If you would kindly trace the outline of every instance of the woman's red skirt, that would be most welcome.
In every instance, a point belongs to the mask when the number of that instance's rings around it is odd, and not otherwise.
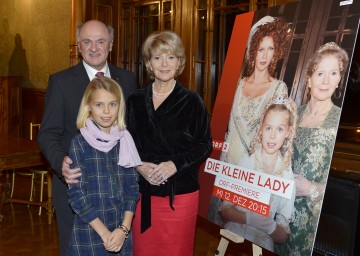
[[[141,212],[141,201],[138,202],[132,227],[133,239],[133,248],[134,256],[165,256],[169,255],[176,256],[189,256],[193,255],[193,251],[199,198],[199,191],[175,196],[174,204],[173,205],[175,210],[171,210],[169,203],[169,197],[161,197],[151,196],[151,227],[141,234],[140,230]]]

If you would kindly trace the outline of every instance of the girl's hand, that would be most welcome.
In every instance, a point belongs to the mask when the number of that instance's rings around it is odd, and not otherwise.
[[[125,234],[121,229],[117,228],[110,234],[110,235],[107,240],[107,241],[104,245],[106,250],[113,252],[119,252],[121,249],[124,243],[125,239]]]
[[[155,183],[157,185],[164,184],[168,181],[166,180],[175,174],[177,170],[175,164],[171,161],[166,161],[168,162],[163,162],[158,165],[152,170],[150,174],[150,178],[154,184]]]
[[[155,182],[153,182],[153,181],[150,177],[151,173],[155,167],[159,166],[158,165],[148,162],[143,162],[143,165],[136,167],[136,169],[144,178],[146,180],[152,185],[159,185]]]
[[[106,231],[100,234],[99,234],[101,238],[104,243],[105,246],[105,242],[106,243],[108,239],[111,234],[112,233],[108,230],[106,230]]]
[[[309,196],[310,188],[310,187],[312,183],[303,176],[298,174],[294,174],[295,185],[296,191],[296,196]]]
[[[235,205],[230,205],[232,206],[223,207],[219,212],[220,217],[225,224],[228,222],[233,222],[241,224],[245,224],[246,222],[246,213],[237,209],[236,209]]]
[[[264,232],[269,235],[273,233],[275,230],[277,225],[273,218],[265,217],[259,214],[251,212],[247,212],[246,215],[246,224],[254,227]]]

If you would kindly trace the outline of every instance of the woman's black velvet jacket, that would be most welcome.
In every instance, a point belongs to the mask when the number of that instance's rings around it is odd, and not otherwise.
[[[176,195],[194,192],[199,189],[198,172],[198,166],[210,155],[212,148],[212,141],[208,113],[199,95],[184,87],[177,81],[173,91],[155,111],[152,99],[152,85],[137,91],[128,98],[127,105],[127,128],[133,137],[142,161],[145,162],[151,162],[157,164],[171,160],[175,164],[177,171],[164,185],[158,186],[154,186],[149,183],[140,175],[139,183],[142,196],[142,230],[143,228],[143,223],[148,222],[145,226],[150,227],[150,196],[170,196],[170,207]]]

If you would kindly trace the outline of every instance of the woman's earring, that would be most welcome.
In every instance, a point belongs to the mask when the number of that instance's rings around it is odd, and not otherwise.
[[[342,93],[340,89],[339,90],[337,85],[336,89],[337,88],[334,93],[335,94],[333,94],[335,99],[339,99],[341,97]],[[337,95],[336,92],[336,91],[338,91]]]

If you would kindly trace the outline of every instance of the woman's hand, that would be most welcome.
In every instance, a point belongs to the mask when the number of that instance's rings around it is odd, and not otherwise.
[[[157,185],[163,184],[168,181],[166,180],[175,174],[177,170],[175,164],[171,161],[166,161],[168,162],[163,162],[156,166],[151,172],[149,177],[152,181],[154,183]]]
[[[144,178],[146,180],[152,185],[159,185],[155,182],[153,182],[153,180],[149,177],[151,176],[151,172],[153,172],[153,169],[158,166],[158,165],[148,162],[143,162],[143,165],[136,167],[136,169]]]
[[[309,196],[310,188],[312,183],[303,176],[298,174],[294,174],[295,185],[296,191],[296,196]]]

